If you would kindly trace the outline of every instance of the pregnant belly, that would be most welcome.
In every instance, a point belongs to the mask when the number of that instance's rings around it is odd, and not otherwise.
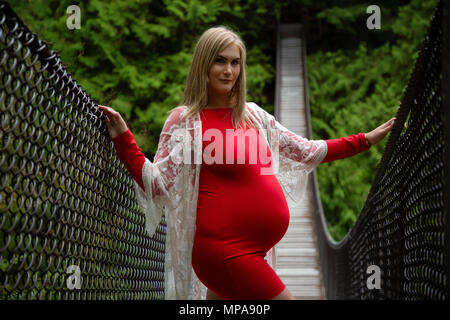
[[[224,249],[224,258],[227,259],[250,253],[256,253],[263,254],[280,241],[286,232],[289,224],[289,209],[284,194],[278,181],[274,175],[255,175],[253,179],[245,179],[228,184],[222,180],[220,184],[211,185],[216,180],[212,177],[208,177],[208,181],[199,192],[197,218],[197,232],[203,240],[208,238],[222,241]]]

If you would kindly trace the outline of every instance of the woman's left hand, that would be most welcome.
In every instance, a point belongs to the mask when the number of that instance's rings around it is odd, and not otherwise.
[[[366,134],[366,137],[369,142],[372,146],[376,144],[380,141],[386,136],[388,132],[392,130],[396,117],[393,117],[388,121],[383,124],[370,132]]]

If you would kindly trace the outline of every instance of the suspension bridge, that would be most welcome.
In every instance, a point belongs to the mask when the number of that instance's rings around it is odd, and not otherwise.
[[[6,2],[0,0],[0,172],[0,299],[164,299],[164,260],[166,223],[163,218],[154,236],[149,238],[144,229],[144,216],[135,201],[131,178],[115,156],[114,149],[95,103],[66,70],[56,52],[27,28]],[[450,162],[449,150],[450,136],[450,62],[442,57],[450,57],[449,4],[440,1],[435,11],[396,116],[396,124],[389,137],[372,186],[356,223],[343,240],[337,243],[330,237],[320,199],[319,187],[315,170],[309,177],[307,197],[302,205],[291,210],[291,223],[285,236],[276,247],[276,272],[297,299],[449,299],[450,244],[449,240]],[[287,128],[301,136],[312,139],[308,92],[304,22],[301,18],[298,22],[278,23],[275,106],[275,117]],[[79,266],[83,275],[83,286],[78,290],[69,290],[66,285],[67,269],[73,265]],[[369,289],[367,285],[368,266],[378,266],[382,272],[380,289]]]

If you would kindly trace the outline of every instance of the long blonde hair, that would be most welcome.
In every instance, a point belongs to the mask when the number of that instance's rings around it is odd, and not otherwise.
[[[224,26],[210,28],[203,33],[199,39],[195,47],[189,72],[186,80],[186,84],[184,92],[184,97],[181,104],[186,106],[190,109],[182,118],[190,117],[198,113],[207,106],[208,100],[208,79],[209,71],[218,55],[222,51],[232,43],[236,44],[240,52],[240,74],[229,94],[233,104],[232,109],[232,124],[235,129],[239,126],[244,127],[245,121],[256,129],[256,125],[249,116],[245,106],[246,100],[246,74],[245,70],[246,60],[246,48],[244,43],[240,37],[228,27]]]

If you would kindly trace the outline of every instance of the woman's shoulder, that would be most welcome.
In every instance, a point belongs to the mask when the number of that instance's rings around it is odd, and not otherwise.
[[[254,111],[260,114],[260,113],[264,113],[268,111],[265,110],[257,104],[254,102],[246,102],[246,104],[250,110]]]
[[[179,125],[183,122],[185,113],[189,110],[186,106],[177,106],[167,111],[168,115],[164,125],[166,128],[174,126]]]
[[[249,110],[254,114],[256,114],[262,121],[268,114],[269,113],[254,102],[246,102],[246,104]]]
[[[169,110],[167,113],[171,115],[173,114],[177,115],[181,115],[182,114],[188,110],[188,107],[183,105],[179,105]]]
[[[259,114],[259,110],[260,108],[256,103],[252,102],[246,102],[247,109],[254,114],[260,115]]]
[[[186,115],[190,109],[188,106],[182,105],[178,105],[180,106],[177,106],[168,111],[170,117],[178,118],[178,119],[182,120],[184,119],[184,115]]]
[[[247,101],[246,103],[247,107],[253,110],[253,109],[258,108],[260,107],[256,104],[257,103]]]

